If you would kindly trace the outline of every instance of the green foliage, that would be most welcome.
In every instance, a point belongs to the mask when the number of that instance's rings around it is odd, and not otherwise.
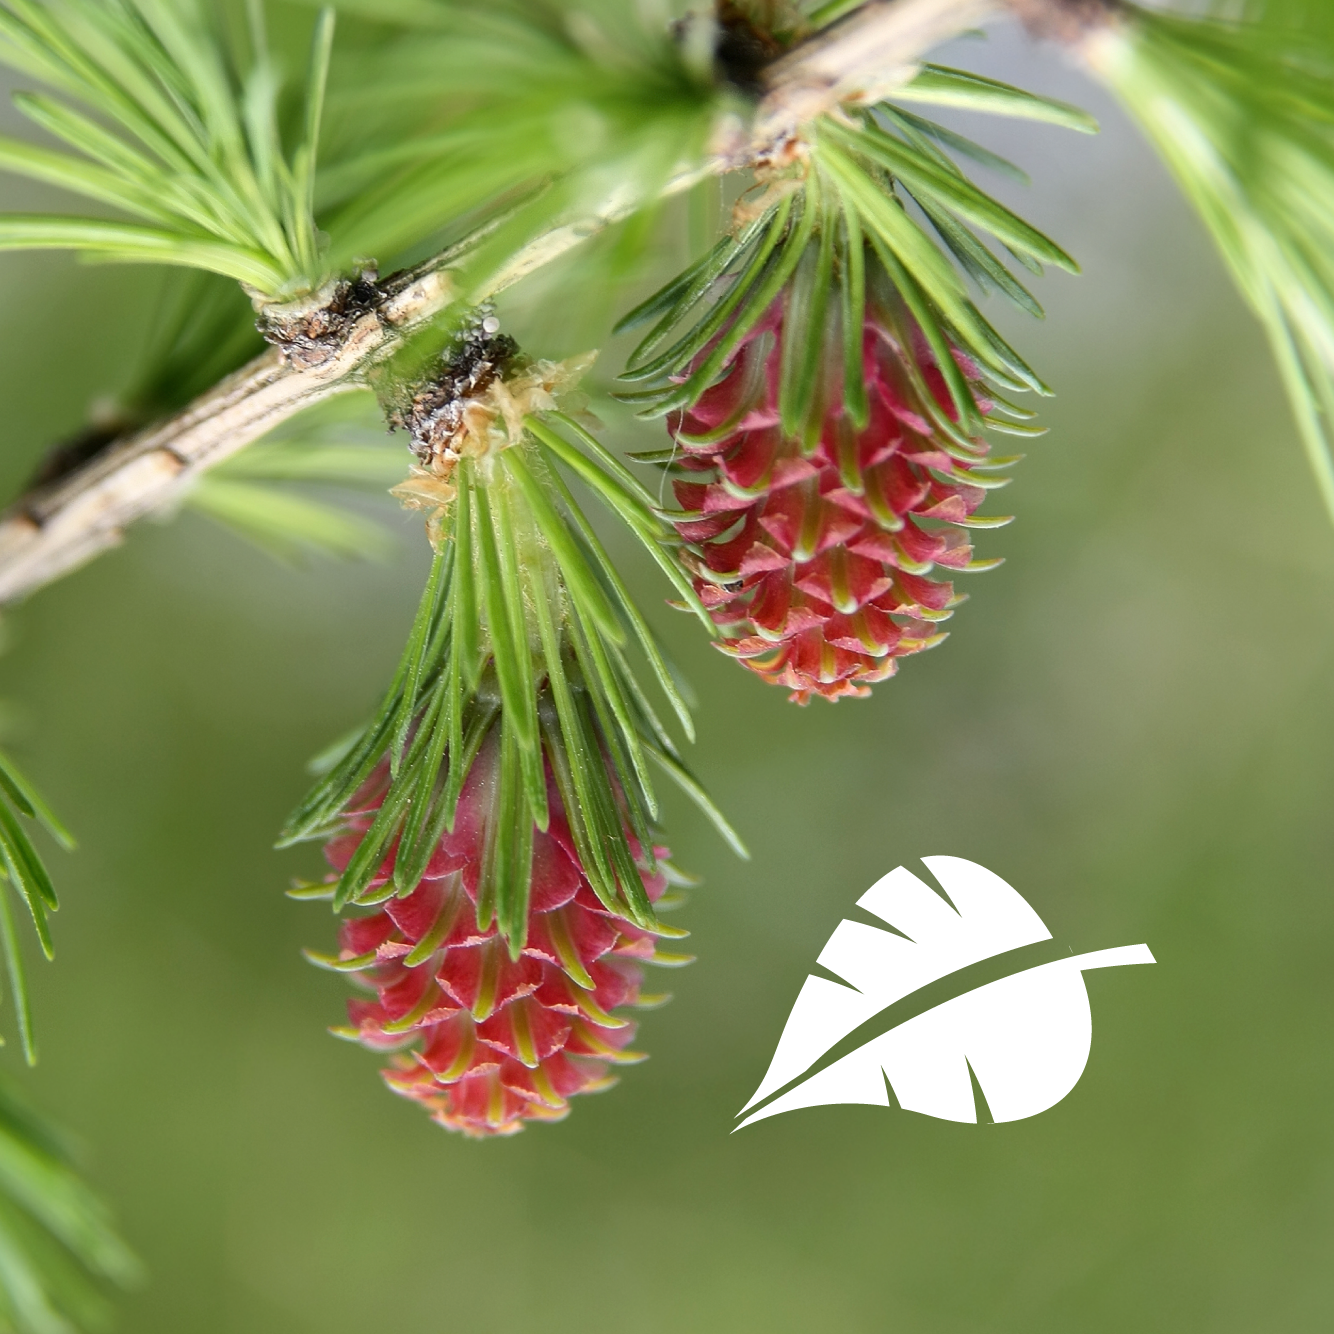
[[[814,446],[827,405],[819,400],[815,385],[827,378],[831,355],[844,369],[844,396],[854,421],[866,420],[861,373],[861,320],[868,298],[867,271],[877,274],[892,295],[881,305],[887,310],[901,308],[928,342],[950,388],[958,422],[940,413],[939,430],[963,446],[982,427],[974,399],[949,349],[963,350],[993,383],[1013,390],[1046,393],[1046,387],[980,312],[963,284],[965,274],[984,292],[994,289],[1035,317],[1043,312],[1029,291],[976,232],[987,231],[1020,263],[1037,272],[1048,262],[1076,272],[1077,265],[1061,248],[971,182],[948,151],[1012,173],[1018,170],[970,140],[888,102],[859,114],[825,118],[808,130],[811,158],[803,175],[771,186],[780,201],[621,321],[620,329],[657,321],[631,357],[623,382],[646,382],[653,387],[620,395],[648,417],[689,405],[724,372],[733,355],[783,293],[801,318],[787,322],[802,332],[800,340],[785,339],[781,410],[785,432]],[[1006,114],[1030,115],[1086,131],[1095,127],[1081,112],[1001,84],[930,66],[904,94]],[[904,324],[904,346],[912,346],[913,335]]]
[[[75,1329],[104,1329],[111,1313],[101,1290],[107,1283],[126,1288],[141,1279],[141,1265],[117,1232],[105,1206],[75,1171],[67,1145],[53,1128],[23,1104],[5,1082],[0,1082],[0,1330],[8,1334],[74,1334]]]
[[[265,348],[256,328],[254,308],[236,282],[212,273],[174,268],[162,272],[162,294],[137,371],[119,397],[124,414],[133,421],[147,421],[182,408]]]
[[[525,240],[570,217],[631,212],[656,200],[674,177],[698,168],[720,97],[673,43],[666,28],[581,14],[564,23],[541,7],[362,6],[354,40],[333,51],[333,10],[319,12],[299,107],[289,106],[265,29],[263,0],[248,0],[244,38],[228,34],[228,10],[197,0],[7,0],[0,8],[0,59],[61,94],[22,93],[18,109],[67,148],[53,149],[13,139],[0,141],[0,167],[61,187],[129,217],[0,216],[0,248],[67,248],[98,259],[183,265],[229,275],[272,299],[299,295],[366,256],[392,262],[452,227],[477,223],[503,205],[505,222],[479,261],[479,278]],[[325,97],[331,58],[335,77]]]
[[[1241,292],[1263,322],[1283,377],[1322,497],[1334,518],[1334,47],[1276,26],[1254,26],[1184,19],[1140,11],[1121,29],[1106,35],[1092,53],[1097,68],[1143,126],[1206,223]]]
[[[55,956],[48,924],[48,914],[58,909],[58,899],[48,871],[22,824],[23,819],[37,821],[63,848],[72,849],[75,841],[31,785],[7,756],[0,752],[0,875],[26,905],[43,951],[48,960]],[[29,1065],[36,1063],[36,1049],[31,1013],[16,926],[7,894],[0,888],[0,945],[9,977],[22,1047]]]
[[[491,6],[411,6],[421,25],[409,34],[341,58],[329,112],[339,160],[321,176],[319,196],[336,261],[407,250],[459,219],[482,218],[502,200],[508,206],[504,224],[471,266],[479,283],[520,244],[557,224],[610,212],[627,213],[655,202],[672,181],[699,169],[710,129],[731,103],[675,43],[665,23],[649,23],[628,7],[609,6],[562,13],[557,6],[502,4]]]
[[[963,70],[927,63],[912,80],[895,94],[895,101],[948,107],[1050,124],[1084,133],[1097,133],[1098,122],[1084,110],[1070,104],[1036,95],[1010,85]],[[941,127],[933,127],[930,133],[938,136]]]
[[[1268,32],[1282,37],[1291,46],[1303,45],[1309,50],[1320,45],[1327,47],[1334,42],[1334,9],[1324,0],[1205,0],[1202,9],[1213,17],[1234,22],[1244,22],[1255,25],[1257,33]]]
[[[229,50],[202,0],[6,0],[0,11],[0,60],[62,94],[24,93],[14,99],[20,112],[75,153],[8,139],[0,141],[0,165],[126,213],[136,222],[45,215],[13,215],[0,219],[0,248],[66,248],[108,261],[173,263],[229,275],[270,296],[293,294],[318,285],[324,267],[313,212],[315,161],[333,30],[332,10],[323,12],[316,23],[299,125],[290,151],[284,144],[279,109],[280,84],[266,44],[262,3],[249,4],[248,59]]]
[[[627,524],[673,580],[679,594],[711,628],[687,578],[668,550],[673,540],[647,492],[596,440],[566,416],[548,412],[525,418],[525,438],[485,459],[459,459],[434,522],[439,550],[402,661],[379,712],[318,783],[284,831],[284,843],[327,836],[338,828],[353,799],[389,757],[389,789],[333,892],[334,906],[372,903],[413,892],[443,831],[452,829],[464,780],[488,732],[499,729],[498,805],[483,880],[493,897],[478,902],[479,925],[495,921],[516,955],[524,943],[533,828],[546,830],[549,820],[544,761],[551,767],[585,872],[601,901],[645,926],[657,927],[627,836],[627,827],[650,859],[658,810],[650,761],[696,800],[739,852],[740,844],[687,769],[630,664],[630,650],[638,651],[687,734],[692,733],[688,708],[656,642],[556,466],[565,467]],[[371,884],[386,853],[397,842],[394,877],[381,888]]]
[[[388,548],[388,535],[381,526],[341,506],[334,506],[267,484],[232,479],[213,473],[199,480],[189,498],[191,507],[223,523],[279,559],[291,564],[310,552],[345,557],[382,557]]]
[[[295,562],[310,554],[374,558],[385,555],[393,542],[385,526],[343,505],[329,503],[308,493],[311,486],[382,494],[403,478],[409,455],[387,435],[374,400],[365,394],[337,397],[301,415],[200,478],[189,493],[188,505],[220,522],[284,562]]]

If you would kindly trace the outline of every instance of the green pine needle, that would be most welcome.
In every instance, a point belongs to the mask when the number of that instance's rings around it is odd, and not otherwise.
[[[941,106],[1042,122],[1085,133],[1096,133],[1099,129],[1097,120],[1081,109],[1070,104],[1046,98],[970,72],[926,63],[912,81],[894,93],[895,101]]]
[[[1238,287],[1267,331],[1322,500],[1334,520],[1334,57],[1330,47],[1278,27],[1190,20],[1137,11],[1129,22],[1102,35],[1087,51],[1091,63],[1145,129],[1208,227]]]
[[[75,1329],[105,1329],[111,1313],[105,1290],[109,1287],[130,1288],[142,1281],[143,1267],[117,1232],[107,1208],[77,1173],[60,1132],[24,1104],[7,1083],[0,1083],[0,1327],[22,1334],[74,1334]]]
[[[0,752],[0,876],[26,906],[46,959],[53,959],[54,951],[47,920],[48,913],[56,911],[59,905],[51,878],[40,855],[24,827],[25,819],[38,822],[62,848],[73,850],[74,839],[9,757]],[[18,934],[6,888],[0,884],[0,949],[8,975],[22,1048],[29,1065],[35,1064],[37,1053],[31,1010]]]
[[[667,29],[628,6],[584,5],[564,23],[536,5],[435,5],[415,29],[337,56],[328,104],[325,161],[317,186],[317,205],[336,266],[367,254],[384,258],[416,245],[466,215],[492,215],[503,203],[506,219],[468,266],[478,286],[520,246],[551,227],[614,207],[627,213],[654,204],[672,179],[699,167],[717,117],[740,105],[694,69]],[[415,4],[382,11],[386,21],[411,25]],[[641,251],[652,243],[652,229],[640,225],[626,241]]]
[[[488,734],[495,736],[497,813],[484,852],[489,899],[479,903],[479,921],[494,921],[515,951],[523,946],[531,830],[548,827],[545,765],[550,767],[590,884],[604,904],[648,927],[655,923],[628,836],[649,856],[658,809],[649,760],[654,759],[738,847],[738,841],[681,761],[623,650],[634,647],[689,735],[690,713],[662,651],[556,467],[567,468],[602,499],[695,598],[651,497],[618,460],[568,417],[553,412],[526,418],[524,437],[487,460],[461,459],[450,477],[456,493],[436,518],[441,548],[397,675],[380,711],[354,742],[344,744],[284,834],[284,842],[325,837],[386,755],[397,757],[377,781],[384,792],[379,809],[334,892],[335,908],[413,892],[444,829],[451,828],[464,779]],[[398,839],[393,882],[381,891],[370,884],[393,840]]]
[[[394,543],[389,529],[375,519],[308,493],[308,487],[336,488],[381,495],[402,478],[406,451],[386,433],[377,406],[370,394],[341,395],[303,413],[201,477],[188,494],[186,505],[222,524],[280,560],[293,564],[312,554],[346,558],[382,559]]]
[[[346,508],[325,503],[265,482],[253,482],[206,474],[196,483],[187,500],[190,507],[215,519],[275,557],[289,564],[311,553],[344,558],[384,559],[392,545],[392,537],[383,526]]]
[[[251,6],[253,52],[245,63],[226,52],[203,6],[190,0],[128,0],[122,5],[89,0],[6,0],[0,8],[0,60],[60,94],[31,94],[15,99],[19,110],[74,153],[0,139],[0,167],[39,179],[130,215],[133,223],[74,217],[10,216],[0,220],[0,248],[63,248],[111,262],[149,262],[198,268],[234,277],[267,297],[289,296],[318,287],[324,276],[320,236],[313,213],[316,154],[333,30],[333,11],[325,9],[316,20],[301,122],[290,151],[284,151],[278,84],[267,54],[260,4]]]
[[[807,128],[811,161],[804,181],[743,232],[718,243],[709,254],[625,317],[618,329],[656,321],[620,378],[628,387],[617,396],[651,418],[693,403],[725,371],[737,346],[754,330],[788,282],[787,323],[810,333],[804,341],[785,338],[780,409],[785,433],[806,441],[822,408],[814,394],[832,289],[839,289],[838,321],[844,330],[845,402],[853,421],[864,421],[866,409],[860,382],[860,340],[849,332],[860,325],[866,253],[873,254],[908,306],[949,384],[962,429],[942,417],[941,430],[963,448],[980,427],[973,401],[949,350],[951,345],[967,354],[997,387],[1048,394],[1047,388],[979,310],[964,281],[970,278],[983,294],[995,290],[1033,317],[1043,312],[1029,290],[977,233],[989,233],[1002,249],[1036,272],[1049,263],[1077,273],[1078,265],[1063,249],[971,181],[951,153],[1012,173],[1017,170],[978,145],[896,105],[901,101],[933,101],[1001,114],[1026,116],[1088,132],[1097,124],[1076,109],[990,80],[931,65],[890,102],[853,115],[826,118]]]

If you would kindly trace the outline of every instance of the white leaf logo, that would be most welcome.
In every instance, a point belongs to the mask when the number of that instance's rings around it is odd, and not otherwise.
[[[1155,961],[1146,944],[1102,950],[1036,966],[964,993],[894,1027],[822,1069],[750,1115],[737,1128],[797,1108],[844,1103],[890,1106],[889,1087],[900,1107],[942,1119],[975,1123],[974,1075],[996,1123],[1024,1119],[1053,1107],[1077,1085],[1091,1048],[1092,1020],[1082,970]],[[847,985],[808,975],[787,1022],[768,1071],[740,1116],[789,1084],[857,1028],[888,1007],[930,983],[1009,950],[1053,938],[1041,919],[1012,887],[986,868],[961,858],[940,856],[921,859],[947,893],[950,902],[902,866],[884,876],[857,903],[900,935],[844,919],[817,958],[820,965],[846,980]]]

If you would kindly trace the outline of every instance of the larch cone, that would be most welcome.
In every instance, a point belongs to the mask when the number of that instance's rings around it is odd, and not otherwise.
[[[987,446],[976,440],[971,464],[942,440],[923,399],[958,420],[944,377],[920,333],[907,348],[868,306],[861,340],[868,418],[859,430],[844,405],[840,372],[829,368],[816,391],[826,405],[819,440],[808,454],[782,431],[778,403],[786,299],[781,297],[741,344],[724,378],[668,423],[680,451],[676,464],[694,477],[675,482],[676,499],[687,513],[675,526],[694,552],[695,589],[719,627],[718,647],[773,684],[788,688],[794,702],[868,695],[870,685],[893,675],[899,658],[933,646],[945,637],[936,627],[962,599],[938,571],[985,568],[998,562],[975,562],[964,528],[986,493],[970,479],[970,468],[985,461]],[[975,366],[958,352],[953,353],[981,413],[990,410]]]
[[[641,998],[642,963],[657,956],[655,937],[599,901],[583,868],[549,764],[546,771],[550,819],[547,832],[535,828],[526,939],[516,959],[494,924],[479,927],[477,910],[488,826],[493,813],[498,742],[494,728],[464,783],[452,833],[442,834],[419,885],[404,898],[390,897],[372,914],[346,920],[341,927],[341,961],[366,963],[356,974],[374,995],[349,1001],[350,1027],[342,1032],[370,1049],[394,1054],[382,1075],[392,1090],[423,1105],[439,1124],[475,1137],[515,1134],[529,1121],[555,1121],[567,1115],[570,1097],[610,1087],[612,1066],[645,1059],[628,1048],[636,1028],[620,1011],[661,998]],[[384,762],[353,801],[341,832],[326,845],[326,857],[337,872],[344,869],[373,820],[388,785],[388,763]],[[626,830],[649,900],[656,902],[666,889],[665,848],[654,848],[652,860]],[[368,892],[390,885],[395,855],[391,848]]]

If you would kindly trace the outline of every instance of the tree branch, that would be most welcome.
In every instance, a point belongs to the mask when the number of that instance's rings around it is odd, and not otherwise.
[[[794,137],[801,126],[849,100],[865,103],[877,102],[913,77],[926,51],[1004,10],[1006,0],[873,0],[769,66],[765,81],[769,89],[760,106],[753,135],[756,149]]]
[[[301,340],[289,350],[272,349],[224,380],[178,414],[109,445],[86,464],[54,482],[33,488],[0,517],[0,604],[17,600],[118,544],[127,524],[172,507],[196,479],[299,411],[336,394],[366,387],[368,373],[460,296],[450,273],[464,247],[457,247],[408,274],[387,280],[338,325],[335,336]],[[666,193],[680,192],[704,177],[768,159],[797,134],[801,125],[848,100],[876,101],[912,77],[926,50],[1009,6],[1032,24],[1044,15],[1110,10],[1117,0],[874,0],[795,49],[765,71],[766,91],[753,124],[722,126],[709,162],[668,182]],[[478,297],[499,292],[635,210],[642,200],[611,196],[598,211],[544,233],[511,257]],[[322,314],[313,306],[304,315]]]
[[[363,387],[366,372],[454,299],[454,285],[445,267],[429,265],[375,309],[359,317],[322,361],[302,366],[275,347],[230,376],[178,414],[109,446],[90,462],[60,480],[28,493],[0,519],[0,603],[19,598],[117,544],[127,524],[175,504],[194,480],[305,407],[333,395]]]

